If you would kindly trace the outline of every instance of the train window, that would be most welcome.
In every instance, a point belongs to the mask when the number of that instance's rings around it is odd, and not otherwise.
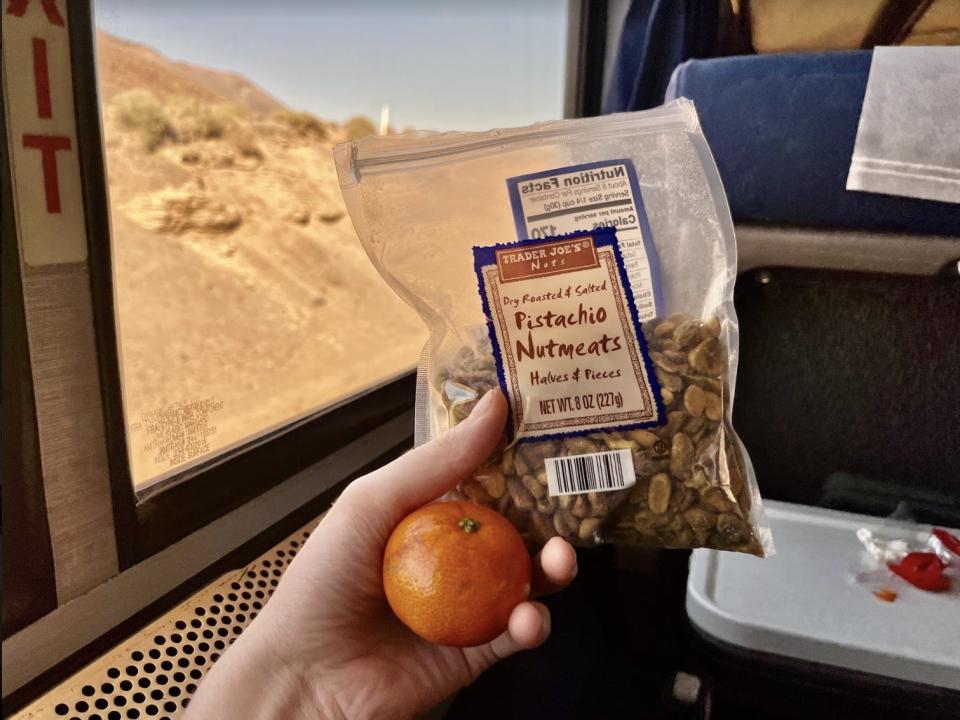
[[[101,0],[96,3],[98,69],[111,220],[116,317],[128,451],[135,490],[142,496],[183,476],[188,470],[412,370],[426,335],[420,322],[377,276],[356,239],[339,194],[330,148],[337,142],[369,133],[419,129],[478,129],[562,117],[567,4],[561,0],[516,3],[428,2],[409,3],[193,2],[154,3]]]

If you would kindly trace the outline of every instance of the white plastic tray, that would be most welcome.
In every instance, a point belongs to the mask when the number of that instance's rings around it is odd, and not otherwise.
[[[861,566],[862,547],[855,536],[857,528],[868,527],[887,535],[893,532],[922,544],[929,535],[930,527],[771,501],[766,506],[777,549],[776,556],[763,560],[751,556],[707,550],[695,550],[691,560],[686,606],[691,622],[706,634],[739,647],[911,681],[960,690],[960,583],[955,582],[951,592],[934,594],[922,591],[896,579],[887,584],[900,594],[893,604],[877,600],[869,588],[855,582],[854,574]]]

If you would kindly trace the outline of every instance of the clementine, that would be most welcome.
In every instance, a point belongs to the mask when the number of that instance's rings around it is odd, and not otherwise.
[[[531,561],[521,536],[503,516],[491,509],[467,502],[434,502],[415,511],[402,520],[388,539],[383,560],[383,583],[387,599],[396,616],[420,637],[437,644],[462,647],[476,646],[491,641],[505,630],[513,608],[529,596],[531,581]]]

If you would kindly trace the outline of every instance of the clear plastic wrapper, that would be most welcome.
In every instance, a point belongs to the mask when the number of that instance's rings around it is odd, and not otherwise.
[[[876,597],[885,602],[894,602],[907,584],[926,592],[949,592],[954,588],[960,576],[960,538],[946,528],[933,528],[923,541],[919,540],[921,532],[905,537],[902,529],[894,531],[884,530],[875,533],[871,528],[859,528],[856,535],[864,550],[853,576],[855,581],[871,590]]]
[[[382,276],[420,315],[431,330],[418,373],[417,442],[424,442],[463,420],[486,390],[499,386],[510,400],[510,422],[497,452],[459,490],[472,501],[496,508],[519,529],[533,550],[557,534],[582,547],[607,542],[681,548],[708,547],[766,555],[774,550],[749,458],[732,427],[731,412],[737,367],[738,327],[732,299],[737,253],[726,198],[691,102],[682,100],[655,110],[476,133],[417,133],[364,139],[335,149],[342,191],[361,242]]]

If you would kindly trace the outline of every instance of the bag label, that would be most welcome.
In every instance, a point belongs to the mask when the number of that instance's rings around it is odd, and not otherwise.
[[[507,182],[518,238],[539,239],[605,227],[616,227],[619,246],[631,284],[640,321],[645,321],[657,316],[663,308],[657,258],[633,162],[627,158],[559,168],[511,178]]]
[[[544,459],[549,495],[554,496],[620,490],[635,485],[636,481],[631,451],[626,449],[605,452],[549,458]]]
[[[550,437],[659,425],[664,414],[659,387],[650,361],[631,288],[613,227],[542,240],[529,240],[473,249],[478,284],[501,387],[510,401],[512,427],[517,438]]]

